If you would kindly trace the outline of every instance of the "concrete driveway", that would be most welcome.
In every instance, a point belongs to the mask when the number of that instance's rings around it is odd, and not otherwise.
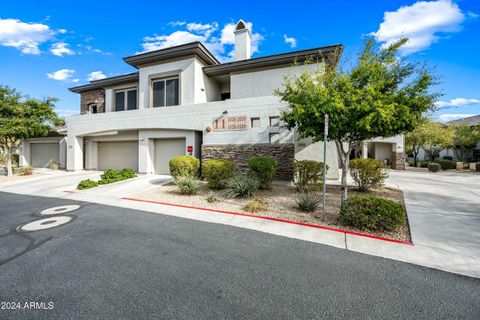
[[[471,267],[479,270],[480,264],[480,175],[473,173],[440,172],[436,173],[405,171],[407,172],[391,171],[387,183],[398,185],[405,193],[405,199],[413,241],[417,245],[428,247],[445,255],[446,259],[457,256],[463,257],[466,263],[471,263]]]
[[[480,280],[459,275],[308,242],[230,226],[208,223],[142,211],[63,199],[12,194],[0,192],[0,203],[9,205],[0,206],[0,301],[31,302],[43,303],[48,309],[0,309],[0,319],[416,319],[477,319],[480,312]],[[70,223],[44,230],[31,232],[17,232],[16,227],[41,218],[37,215],[41,210],[62,205],[80,205],[80,209],[63,214],[74,217]]]

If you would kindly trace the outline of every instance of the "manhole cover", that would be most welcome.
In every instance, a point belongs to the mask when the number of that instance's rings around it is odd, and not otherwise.
[[[43,216],[50,215],[55,215],[62,214],[76,210],[80,208],[80,206],[78,205],[63,205],[65,206],[61,206],[49,208],[44,210],[40,212],[40,215],[45,215]]]
[[[26,224],[19,227],[18,229],[21,231],[36,231],[43,230],[59,226],[67,223],[71,221],[73,217],[67,216],[56,216],[58,217],[53,217],[42,219],[37,220]]]

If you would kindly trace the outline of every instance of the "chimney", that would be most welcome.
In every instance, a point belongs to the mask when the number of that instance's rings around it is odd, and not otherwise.
[[[251,36],[250,32],[246,26],[245,22],[240,19],[236,25],[234,33],[235,35],[235,48],[234,55],[235,61],[244,60],[250,59],[251,55]]]

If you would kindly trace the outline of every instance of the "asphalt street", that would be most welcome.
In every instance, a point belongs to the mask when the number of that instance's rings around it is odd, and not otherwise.
[[[416,319],[480,319],[480,280],[455,274],[312,243],[234,227],[115,207],[80,202],[63,199],[0,193],[0,319]],[[63,214],[74,218],[69,223],[42,231],[20,232],[17,227],[41,218],[38,214],[41,210],[57,206],[80,204],[79,210]]]

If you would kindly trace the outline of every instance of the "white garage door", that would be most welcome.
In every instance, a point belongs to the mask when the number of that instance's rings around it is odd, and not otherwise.
[[[155,174],[169,174],[169,160],[173,157],[181,155],[185,155],[185,151],[186,145],[184,138],[177,138],[173,139],[159,139],[155,140]]]
[[[53,160],[59,163],[59,143],[33,143],[29,146],[31,146],[31,166],[37,168],[46,167],[52,159]]]
[[[98,170],[116,169],[117,170],[126,168],[130,168],[134,170],[134,171],[138,171],[138,141],[117,141],[113,142],[98,142]]]

